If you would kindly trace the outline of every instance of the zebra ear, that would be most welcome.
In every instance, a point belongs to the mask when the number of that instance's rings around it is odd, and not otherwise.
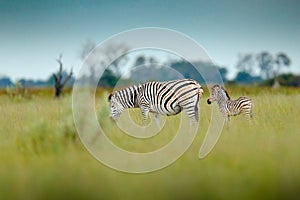
[[[225,88],[223,87],[225,86],[221,86],[221,89],[226,92],[227,92]]]
[[[108,97],[108,101],[110,101],[113,94],[111,93]]]

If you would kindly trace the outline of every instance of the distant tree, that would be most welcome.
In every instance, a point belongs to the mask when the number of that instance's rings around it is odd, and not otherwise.
[[[109,66],[110,70],[113,72],[116,77],[121,77],[122,75],[122,66],[123,66],[128,62],[128,58],[126,54],[124,54],[128,51],[128,47],[126,45],[122,44],[110,44],[104,48],[103,52],[100,52],[101,54],[104,58],[102,62],[100,64],[105,67],[108,66]],[[118,58],[114,60],[112,59],[116,57]]]
[[[244,54],[239,54],[238,56],[238,60],[236,66],[236,67],[238,70],[238,72],[234,80],[235,83],[242,84],[249,84],[255,82],[259,82],[262,80],[260,76],[256,76],[255,74],[255,70],[258,62],[255,62],[255,55],[254,55],[251,53],[248,53]]]
[[[12,85],[14,85],[10,78],[5,76],[1,77],[0,78],[0,87],[14,86]]]
[[[251,74],[248,74],[250,73],[244,71],[240,71],[236,76],[235,81],[238,83],[248,83],[252,82],[252,78]]]
[[[273,88],[277,88],[280,87],[280,83],[278,79],[277,78],[278,74],[279,76],[280,70],[284,67],[288,67],[290,65],[291,61],[289,57],[284,53],[278,53],[276,57],[276,58],[275,62],[277,67],[273,70],[274,78]]]
[[[220,74],[223,81],[227,81],[227,72],[228,72],[227,68],[218,66],[212,63],[200,61],[190,63],[184,60],[179,60],[171,62],[170,62],[169,66],[175,70],[179,73],[184,77],[193,79],[197,81],[201,84],[215,83],[214,82],[215,80],[219,80],[220,76]],[[220,71],[219,72],[218,74],[216,70]]]
[[[86,39],[88,40],[84,41],[84,43],[82,43],[82,46],[80,50],[80,56],[81,60],[84,60],[89,53],[96,47],[96,45],[94,41],[90,39]]]
[[[291,62],[290,58],[284,53],[278,53],[276,57],[275,64],[276,62],[277,68],[275,71],[275,76],[276,76],[281,72],[279,71],[283,68],[281,67],[289,67]]]
[[[261,77],[265,78],[263,79],[267,79],[271,78],[273,66],[273,58],[271,54],[267,52],[263,52],[259,54],[258,54],[256,58],[258,63],[258,66],[261,72]]]
[[[149,63],[150,65],[155,64],[159,63],[158,62],[158,59],[157,61],[155,57],[150,57],[149,59]]]
[[[89,69],[88,75],[85,74],[85,80],[87,80],[91,83],[98,81],[99,77],[95,77],[98,71],[105,68],[104,72],[101,77],[98,83],[99,86],[114,86],[117,80],[121,77],[123,68],[122,68],[128,60],[127,56],[125,54],[129,48],[125,45],[121,44],[111,44],[100,50],[95,49],[96,45],[92,40],[88,40],[82,45],[80,53],[80,57],[85,63]],[[89,55],[88,59],[84,60],[88,53]],[[114,57],[118,57],[117,59],[113,60]]]
[[[59,71],[55,74],[54,72],[53,77],[55,81],[55,86],[54,84],[55,90],[55,96],[56,98],[60,97],[61,94],[63,89],[66,84],[71,78],[73,74],[72,69],[71,70],[69,74],[65,77],[63,77],[63,67],[62,58],[62,54],[60,54],[59,59],[58,57],[57,61],[59,64]]]
[[[280,85],[285,86],[300,87],[300,78],[299,74],[298,76],[294,74],[290,73],[285,73],[287,74],[282,74],[277,76],[276,78],[278,82],[279,82]],[[275,80],[274,80],[275,78],[273,78],[271,79],[266,80],[261,84],[263,85],[270,86],[274,85]]]
[[[170,64],[170,67],[177,71],[178,72],[184,77],[186,78],[190,78],[195,80],[199,82],[199,83],[203,83],[205,82],[202,77],[194,66],[190,63],[186,61],[182,60],[180,61],[175,61]]]
[[[86,59],[86,58],[93,50],[96,46],[96,44],[93,40],[89,39],[88,39],[81,45],[80,54],[80,59],[87,65],[88,69],[88,74],[85,74],[84,77],[85,78],[81,77],[83,81],[83,79],[90,84],[94,84],[98,81],[97,78],[98,77],[95,77],[97,69],[96,62],[97,64],[97,58],[95,61],[95,58],[90,56],[89,59]]]
[[[113,72],[110,69],[106,69],[102,75],[102,76],[99,82],[98,81],[98,86],[105,87],[110,87],[116,85],[119,79],[118,77],[114,76]]]
[[[283,67],[287,67],[290,65],[291,61],[289,57],[284,53],[278,53],[275,57],[270,54],[269,52],[265,51],[260,53],[259,53],[254,56],[253,54],[249,54],[239,55],[238,61],[236,66],[239,71],[236,77],[236,81],[240,83],[250,83],[259,80],[268,80],[272,78],[273,78],[274,82],[273,88],[277,88],[281,86],[280,85],[276,77],[280,74],[280,72]],[[260,71],[260,77],[255,75],[255,71]]]
[[[143,65],[146,63],[146,58],[145,57],[141,55],[142,56],[139,56],[136,58],[134,66],[138,66]]]
[[[53,74],[51,75],[45,80],[43,85],[47,87],[55,85],[55,79],[53,75]],[[66,84],[65,86],[67,86],[72,87],[75,81],[75,78],[72,76]],[[67,71],[63,70],[62,73],[62,79],[66,78],[69,74]]]
[[[219,67],[218,69],[221,75],[223,81],[226,82],[228,81],[227,77],[228,69],[225,67]]]
[[[53,74],[52,74],[46,79],[45,83],[47,86],[51,86],[55,85],[55,80]]]
[[[256,82],[261,82],[262,80],[263,79],[259,76],[253,76],[247,72],[241,72],[243,71],[239,72],[238,73],[235,78],[235,82],[239,84],[248,84]]]
[[[253,54],[248,53],[246,54],[240,54],[238,57],[238,61],[236,65],[237,69],[241,72],[245,72],[249,74],[250,75],[252,75],[254,66],[254,62],[255,62]]]

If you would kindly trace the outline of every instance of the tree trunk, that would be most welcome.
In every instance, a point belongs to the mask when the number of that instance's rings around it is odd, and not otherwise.
[[[55,86],[54,84],[55,90],[55,98],[61,97],[60,96],[62,92],[63,88],[67,82],[71,79],[73,73],[71,69],[71,71],[68,76],[64,78],[64,81],[62,80],[63,76],[63,64],[61,60],[62,56],[62,53],[59,58],[58,57],[57,61],[59,64],[59,70],[57,74],[53,74],[53,75],[55,82]]]
[[[60,96],[62,92],[62,87],[58,86],[55,86],[55,96],[56,98],[60,97]]]

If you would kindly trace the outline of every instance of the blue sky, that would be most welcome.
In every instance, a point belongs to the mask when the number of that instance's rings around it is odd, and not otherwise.
[[[82,43],[87,39],[91,39],[98,43],[119,32],[134,28],[149,27],[160,27],[174,29],[190,36],[203,46],[215,63],[228,67],[234,73],[234,69],[239,53],[257,53],[266,50],[271,53],[286,52],[292,60],[291,71],[300,73],[300,14],[299,10],[300,0],[256,0],[242,1],[236,0],[218,1],[214,0],[210,1],[155,1],[140,0],[132,1],[60,1],[56,0],[48,1],[42,1],[0,0],[0,75],[8,75],[14,79],[23,78],[45,79],[58,68],[55,60],[62,51],[64,65],[69,70],[73,64],[75,73],[79,70],[81,63],[79,54]]]

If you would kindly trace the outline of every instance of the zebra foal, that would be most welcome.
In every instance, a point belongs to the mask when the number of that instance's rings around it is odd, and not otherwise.
[[[114,120],[118,120],[121,114],[125,109],[132,108],[140,108],[142,114],[143,120],[143,125],[145,125],[148,117],[148,112],[154,113],[155,118],[158,123],[157,118],[159,114],[168,116],[172,115],[176,115],[185,109],[192,123],[198,122],[199,116],[198,109],[198,105],[199,101],[203,94],[203,89],[201,85],[195,81],[191,79],[181,79],[179,80],[174,80],[162,82],[153,81],[131,86],[120,90],[113,93],[109,95],[110,109],[110,115]]]
[[[227,126],[230,120],[230,116],[234,116],[238,115],[242,113],[243,114],[249,119],[253,117],[253,110],[254,108],[253,101],[247,97],[243,96],[235,100],[231,100],[230,95],[229,97],[228,93],[222,86],[218,85],[214,85],[211,90],[211,94],[210,98],[207,99],[207,103],[210,104],[216,101],[219,107],[220,112],[221,112],[225,119],[225,124],[226,122]]]

